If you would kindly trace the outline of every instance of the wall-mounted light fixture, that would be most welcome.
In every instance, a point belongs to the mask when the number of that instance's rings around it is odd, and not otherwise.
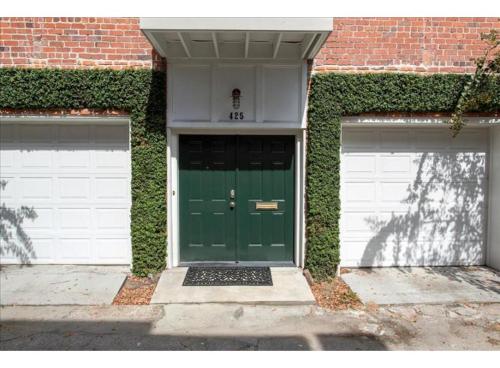
[[[241,92],[239,89],[235,88],[232,92],[232,101],[233,109],[237,110],[238,109],[240,108],[240,102]]]

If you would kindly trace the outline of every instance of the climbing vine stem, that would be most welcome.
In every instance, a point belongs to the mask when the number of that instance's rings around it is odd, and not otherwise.
[[[465,84],[451,117],[450,122],[450,127],[455,137],[465,125],[463,118],[464,113],[468,111],[477,109],[478,105],[489,103],[495,96],[491,94],[494,90],[488,87],[492,80],[498,82],[498,77],[500,70],[500,40],[497,30],[492,30],[488,33],[482,34],[481,39],[487,44],[483,55],[475,60],[476,68],[474,73],[471,77]]]

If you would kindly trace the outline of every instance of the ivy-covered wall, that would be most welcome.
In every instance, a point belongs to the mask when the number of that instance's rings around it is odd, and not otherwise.
[[[132,194],[131,225],[133,272],[139,276],[157,272],[165,268],[166,252],[166,134],[165,121],[166,107],[165,88],[166,84],[165,73],[148,70],[128,70],[122,71],[100,70],[17,69],[9,68],[0,68],[0,109],[36,110],[65,109],[113,109],[127,111],[131,118]]]
[[[147,70],[114,71],[110,70],[73,70],[0,68],[0,109],[33,110],[68,109],[113,109],[129,111],[131,121],[132,173],[132,198],[131,225],[133,264],[133,272],[138,275],[145,275],[159,271],[165,267],[166,251],[166,144],[165,120],[166,106],[164,73]],[[332,73],[313,75],[311,83],[308,117],[307,178],[307,243],[306,266],[318,280],[333,276],[339,263],[340,171],[341,117],[365,113],[425,113],[448,112],[453,110],[468,76],[445,74],[425,76],[406,74],[343,74]],[[492,80],[488,88],[493,92],[476,107],[477,112],[500,111],[500,80]]]
[[[366,113],[447,113],[452,111],[456,104],[469,75],[439,74],[425,76],[410,74],[349,74],[331,73],[329,74],[317,74],[312,77],[309,100],[308,121],[307,174],[306,194],[307,198],[307,239],[306,266],[316,279],[324,279],[334,275],[339,261],[340,174],[341,117]],[[480,101],[473,111],[488,112],[500,111],[500,79],[492,79],[486,88],[489,97]]]

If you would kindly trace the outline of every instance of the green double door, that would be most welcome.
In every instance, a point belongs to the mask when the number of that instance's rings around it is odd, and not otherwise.
[[[294,204],[294,136],[258,136],[182,135],[180,139],[179,184],[180,228],[180,262],[293,262]]]

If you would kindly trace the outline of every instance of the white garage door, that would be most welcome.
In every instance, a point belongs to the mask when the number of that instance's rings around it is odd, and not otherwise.
[[[343,128],[341,167],[341,260],[343,266],[476,265],[484,264],[485,258],[487,167],[488,137],[486,129],[466,129],[454,140],[447,128],[365,128]]]
[[[1,149],[0,178],[2,182],[1,198],[2,206],[2,263],[30,262],[36,264],[129,264],[131,255],[130,234],[130,185],[131,173],[128,124],[64,123],[55,124],[37,123],[0,123]]]

